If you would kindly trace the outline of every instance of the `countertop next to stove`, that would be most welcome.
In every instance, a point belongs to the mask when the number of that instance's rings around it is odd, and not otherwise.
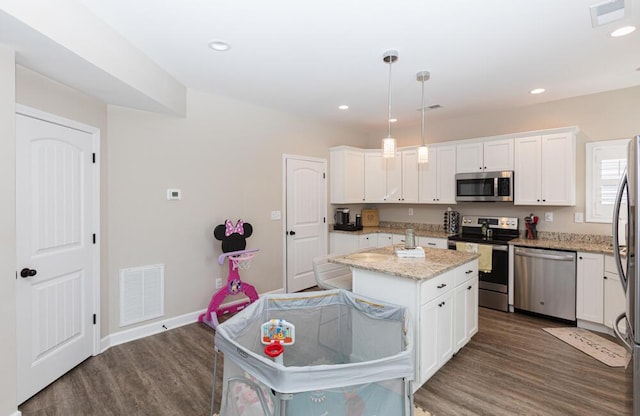
[[[512,245],[546,249],[554,249],[571,251],[595,253],[609,255],[613,255],[613,247],[611,244],[604,242],[597,242],[569,240],[543,239],[529,239],[520,238],[509,241],[509,244]],[[624,254],[623,249],[620,253]]]

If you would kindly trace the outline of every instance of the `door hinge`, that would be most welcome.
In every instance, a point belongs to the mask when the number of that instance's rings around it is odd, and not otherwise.
[[[92,153],[92,163],[94,163],[95,165],[96,161],[96,153]]]
[[[323,172],[323,179],[326,179],[326,173]]]
[[[92,237],[93,239],[93,244],[96,244],[96,234],[94,233]]]
[[[326,217],[323,217],[323,223],[326,223]]]
[[[93,325],[96,325],[97,321],[97,315],[95,314],[93,314]]]

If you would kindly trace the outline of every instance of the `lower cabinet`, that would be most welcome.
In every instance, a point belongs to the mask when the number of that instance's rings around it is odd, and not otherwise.
[[[347,254],[355,252],[359,250],[359,236],[357,235],[338,232],[330,232],[330,243],[329,252],[332,254]]]
[[[625,311],[626,305],[626,299],[615,262],[614,256],[605,256],[604,261],[604,306],[603,311],[604,325],[609,328],[613,328],[613,322],[621,313]],[[619,328],[621,332],[626,333],[626,325],[621,321]]]
[[[456,319],[454,326],[455,330],[454,335],[454,352],[459,351],[471,338],[478,330],[478,276],[477,273],[474,277],[460,284],[455,287],[455,300],[454,304],[456,309],[454,315]]]
[[[449,290],[444,294],[422,306],[420,310],[420,330],[422,331],[420,335],[420,380],[427,380],[453,356],[453,336],[452,338],[454,320],[453,318],[454,308],[453,291]]]
[[[603,309],[604,305],[603,286],[604,260],[604,256],[601,254],[577,252],[576,281],[576,318],[585,320],[596,323],[603,324]]]
[[[576,311],[579,326],[603,332],[610,332],[606,328],[612,328],[614,319],[625,310],[626,301],[613,256],[591,253],[578,252],[577,276]],[[620,330],[624,332],[626,330],[621,323]]]
[[[384,247],[403,243],[405,235],[402,233],[378,233],[358,234],[360,233],[351,234],[347,232],[330,232],[330,243],[329,252],[332,254],[349,254],[365,248]],[[418,236],[416,240],[417,245],[428,248],[434,248],[447,249],[447,239],[443,238]]]
[[[415,391],[440,369],[457,351],[465,345],[478,330],[478,260],[473,260],[426,281],[418,281],[357,268],[353,268],[353,292],[357,294],[407,307],[409,318],[414,329],[415,379],[413,387]]]

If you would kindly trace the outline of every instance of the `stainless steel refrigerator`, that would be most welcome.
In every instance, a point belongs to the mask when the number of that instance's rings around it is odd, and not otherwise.
[[[633,416],[640,416],[640,285],[640,269],[636,262],[638,258],[640,247],[639,201],[640,193],[640,136],[636,136],[630,140],[628,147],[627,169],[622,179],[618,191],[614,211],[612,224],[613,234],[614,254],[621,281],[626,297],[626,310],[615,320],[613,327],[616,334],[623,342],[628,350],[633,354]],[[620,255],[620,239],[618,221],[622,209],[628,210],[626,236],[627,247],[626,266],[623,268],[623,260]],[[620,331],[618,326],[621,322],[626,331]]]

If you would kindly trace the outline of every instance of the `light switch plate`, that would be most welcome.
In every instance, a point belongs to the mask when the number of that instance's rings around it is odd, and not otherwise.
[[[281,218],[281,211],[277,210],[273,211],[271,211],[271,215],[270,216],[271,220],[280,220]]]
[[[584,216],[582,212],[578,212],[574,213],[574,222],[577,223],[583,223],[584,221]]]
[[[545,221],[550,222],[554,221],[553,220],[553,212],[545,212]]]

